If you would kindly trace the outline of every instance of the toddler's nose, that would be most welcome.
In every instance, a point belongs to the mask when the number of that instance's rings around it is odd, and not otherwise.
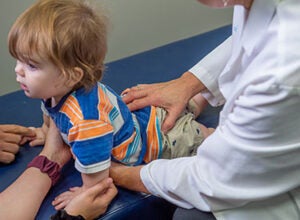
[[[16,64],[15,68],[15,72],[17,75],[24,76],[24,72],[22,63],[19,61],[17,61]]]

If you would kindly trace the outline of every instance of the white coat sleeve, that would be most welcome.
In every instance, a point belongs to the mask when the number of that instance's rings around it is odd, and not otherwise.
[[[169,160],[156,160],[142,168],[141,173],[142,180],[146,187],[152,194],[162,197],[178,206],[186,208],[195,208],[205,211],[214,211],[241,206],[250,202],[269,198],[291,190],[299,185],[300,168],[300,119],[299,115],[300,109],[300,100],[299,89],[277,86],[271,78],[264,82],[248,87],[236,101],[232,110],[223,121],[212,135],[207,138],[199,148],[196,156]]]
[[[205,211],[215,211],[242,206],[253,201],[262,201],[299,188],[300,178],[300,115],[300,36],[296,29],[299,25],[299,0],[280,1],[275,12],[279,14],[272,14],[272,22],[268,23],[270,34],[263,30],[264,37],[259,45],[265,48],[258,55],[252,43],[257,38],[250,38],[244,48],[253,48],[245,58],[249,59],[247,70],[239,79],[239,84],[232,83],[230,89],[235,88],[234,93],[230,93],[220,115],[220,123],[215,132],[206,139],[199,148],[196,156],[192,157],[169,160],[156,160],[143,167],[140,174],[144,184],[150,192],[184,208],[195,208]],[[219,95],[213,90],[219,86],[210,84],[209,80],[205,81],[202,75],[198,75],[215,97]],[[247,29],[256,36],[253,30],[257,30],[256,23],[252,23],[254,29]],[[260,11],[267,1],[256,1],[263,4],[256,9]],[[213,70],[213,59],[210,67],[206,66],[208,70]],[[277,21],[281,25],[277,28],[273,28]],[[293,199],[295,206],[300,202]],[[263,12],[271,7],[266,5]],[[217,78],[217,72],[211,74]],[[272,1],[267,2],[271,5],[275,3]],[[261,18],[255,17],[261,22]],[[197,74],[202,74],[200,70]]]
[[[193,73],[207,88],[202,94],[208,101],[212,106],[218,106],[224,104],[225,100],[219,89],[218,79],[225,66],[229,59],[231,54],[232,42],[232,37],[230,36],[221,44],[190,69],[189,72]]]

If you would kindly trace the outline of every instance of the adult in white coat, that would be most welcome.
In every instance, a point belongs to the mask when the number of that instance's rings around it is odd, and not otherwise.
[[[168,117],[162,126],[165,131],[170,128],[189,99],[200,91],[212,106],[225,104],[220,114],[218,128],[203,142],[195,157],[168,160],[157,160],[145,166],[133,167],[114,166],[110,171],[115,183],[131,189],[150,193],[164,198],[180,207],[212,212],[217,219],[243,220],[248,219],[270,219],[300,220],[300,72],[300,0],[246,0],[242,1],[200,0],[209,6],[234,5],[234,13],[232,27],[232,36],[179,78],[165,83],[142,85],[132,88],[123,99],[132,110],[151,104],[165,108],[168,112]]]

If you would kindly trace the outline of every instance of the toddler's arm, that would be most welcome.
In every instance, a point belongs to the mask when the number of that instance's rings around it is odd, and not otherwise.
[[[197,118],[203,110],[204,110],[208,103],[206,99],[203,97],[201,93],[199,93],[194,96],[193,96],[189,102],[188,107],[190,112],[192,112],[195,116],[195,118]]]
[[[85,174],[83,173],[81,174],[82,178],[83,185],[81,186],[85,189],[89,188],[93,186],[98,183],[104,179],[109,177],[109,168],[102,171],[96,173],[90,174]]]

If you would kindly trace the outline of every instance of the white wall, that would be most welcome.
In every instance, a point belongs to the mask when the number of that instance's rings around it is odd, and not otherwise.
[[[98,2],[105,5],[108,11],[111,21],[112,26],[109,36],[109,49],[106,61],[108,62],[132,55],[147,50],[178,40],[193,36],[216,28],[231,23],[232,9],[212,9],[200,4],[195,0],[95,0]],[[8,31],[10,27],[19,14],[35,1],[33,0],[2,0],[0,8],[0,64],[1,68],[0,79],[0,95],[20,89],[15,80],[14,67],[15,61],[10,56],[6,45]]]

